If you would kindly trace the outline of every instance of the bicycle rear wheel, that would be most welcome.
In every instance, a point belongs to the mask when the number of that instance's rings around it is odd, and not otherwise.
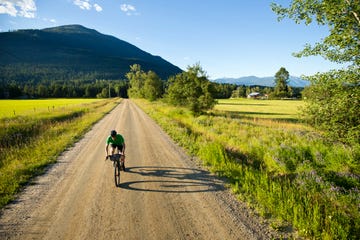
[[[114,177],[115,185],[116,187],[120,186],[120,163],[119,161],[115,161],[114,168]]]

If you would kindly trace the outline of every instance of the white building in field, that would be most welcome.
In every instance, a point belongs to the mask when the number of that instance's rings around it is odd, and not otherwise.
[[[256,99],[261,97],[261,94],[258,92],[253,92],[249,94],[248,93],[247,98],[255,98]]]

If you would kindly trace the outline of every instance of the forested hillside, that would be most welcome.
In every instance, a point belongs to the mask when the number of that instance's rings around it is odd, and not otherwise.
[[[21,82],[28,82],[37,83],[42,81],[73,80],[118,79],[124,79],[124,75],[129,71],[129,66],[133,64],[140,64],[145,71],[151,70],[156,72],[163,80],[182,71],[182,70],[158,56],[154,56],[126,42],[109,35],[105,35],[91,29],[86,28],[80,25],[68,25],[63,26],[38,30],[19,30],[11,32],[4,32],[0,33],[0,79],[2,83]]]

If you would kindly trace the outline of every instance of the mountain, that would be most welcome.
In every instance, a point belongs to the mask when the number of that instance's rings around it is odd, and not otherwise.
[[[38,30],[31,29],[0,33],[0,79],[14,80],[35,79],[33,80],[54,79],[61,79],[66,80],[68,77],[74,79],[87,77],[98,79],[121,79],[129,70],[129,66],[133,64],[140,64],[142,69],[145,71],[151,70],[157,73],[162,79],[166,79],[170,76],[182,72],[181,69],[158,56],[154,56],[144,51],[129,43],[109,35],[102,34],[95,30],[79,25],[67,25],[57,27]]]
[[[252,86],[256,86],[254,85],[261,86],[271,87],[275,86],[274,79],[276,78],[272,77],[266,77],[246,76],[248,77],[232,78],[221,78],[213,80],[213,82],[220,83],[226,83],[239,85]],[[292,87],[304,87],[310,85],[309,81],[304,80],[298,77],[293,76],[289,76],[289,83],[288,85]]]

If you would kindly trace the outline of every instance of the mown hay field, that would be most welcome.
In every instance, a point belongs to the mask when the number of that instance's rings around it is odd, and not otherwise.
[[[266,100],[244,99],[219,99],[217,104],[214,109],[216,110],[225,111],[233,113],[252,118],[257,118],[279,120],[287,120],[298,121],[300,116],[300,108],[305,106],[304,101],[300,100]]]
[[[75,104],[80,106],[84,104],[88,104],[96,101],[100,101],[102,99],[27,99],[25,100],[0,100],[0,118],[9,117],[22,116],[31,115],[35,115],[39,113],[50,112],[61,109],[64,109],[68,107],[73,107]]]

